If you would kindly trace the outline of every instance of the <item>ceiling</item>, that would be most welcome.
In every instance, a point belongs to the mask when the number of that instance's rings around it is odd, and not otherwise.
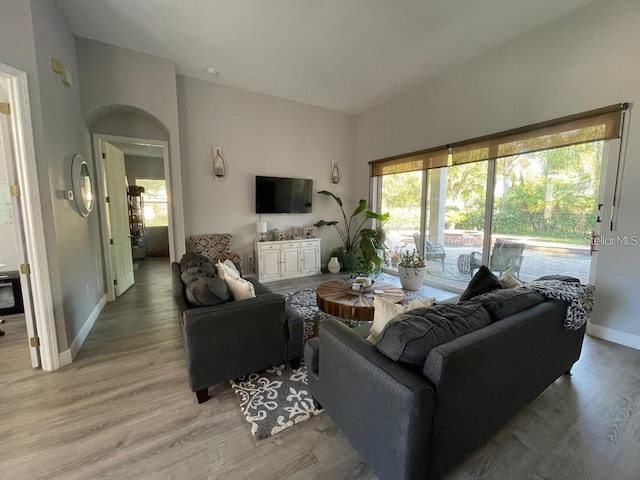
[[[180,0],[57,0],[76,35],[174,60],[178,74],[350,113],[360,113],[411,86],[455,67],[496,47],[595,1],[591,0]],[[214,67],[219,74],[212,76],[205,70]]]

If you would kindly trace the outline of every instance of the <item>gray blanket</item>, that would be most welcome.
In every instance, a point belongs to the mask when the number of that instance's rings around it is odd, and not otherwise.
[[[541,294],[547,298],[560,299],[568,302],[567,314],[563,324],[566,329],[573,330],[579,330],[589,319],[593,308],[595,287],[593,285],[570,282],[566,282],[558,280],[538,280],[522,286],[533,290]]]

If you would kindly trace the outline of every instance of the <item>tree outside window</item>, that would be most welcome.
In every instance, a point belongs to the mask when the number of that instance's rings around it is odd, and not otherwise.
[[[145,224],[147,227],[162,226],[168,226],[168,201],[166,187],[166,181],[163,179],[136,179],[136,185],[144,187],[144,208]]]

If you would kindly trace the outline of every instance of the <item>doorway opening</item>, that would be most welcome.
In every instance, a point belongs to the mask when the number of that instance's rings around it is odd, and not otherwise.
[[[164,141],[98,134],[94,134],[97,170],[100,177],[99,185],[102,190],[99,201],[102,206],[101,222],[103,231],[104,261],[108,301],[113,301],[133,285],[138,264],[149,258],[166,258],[167,265],[174,249],[173,242],[174,236],[169,192],[170,186],[168,142]]]

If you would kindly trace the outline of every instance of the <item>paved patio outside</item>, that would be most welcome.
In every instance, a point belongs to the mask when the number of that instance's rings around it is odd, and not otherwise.
[[[531,241],[524,250],[522,263],[519,276],[521,280],[528,282],[545,275],[553,275],[558,274],[572,276],[580,279],[581,283],[588,283],[591,263],[588,247]],[[445,248],[446,255],[444,273],[440,262],[428,262],[425,283],[434,286],[456,292],[463,292],[471,278],[470,274],[464,274],[459,272],[457,264],[458,258],[461,254],[468,254],[472,251],[480,251],[481,249],[474,247],[453,246]]]

